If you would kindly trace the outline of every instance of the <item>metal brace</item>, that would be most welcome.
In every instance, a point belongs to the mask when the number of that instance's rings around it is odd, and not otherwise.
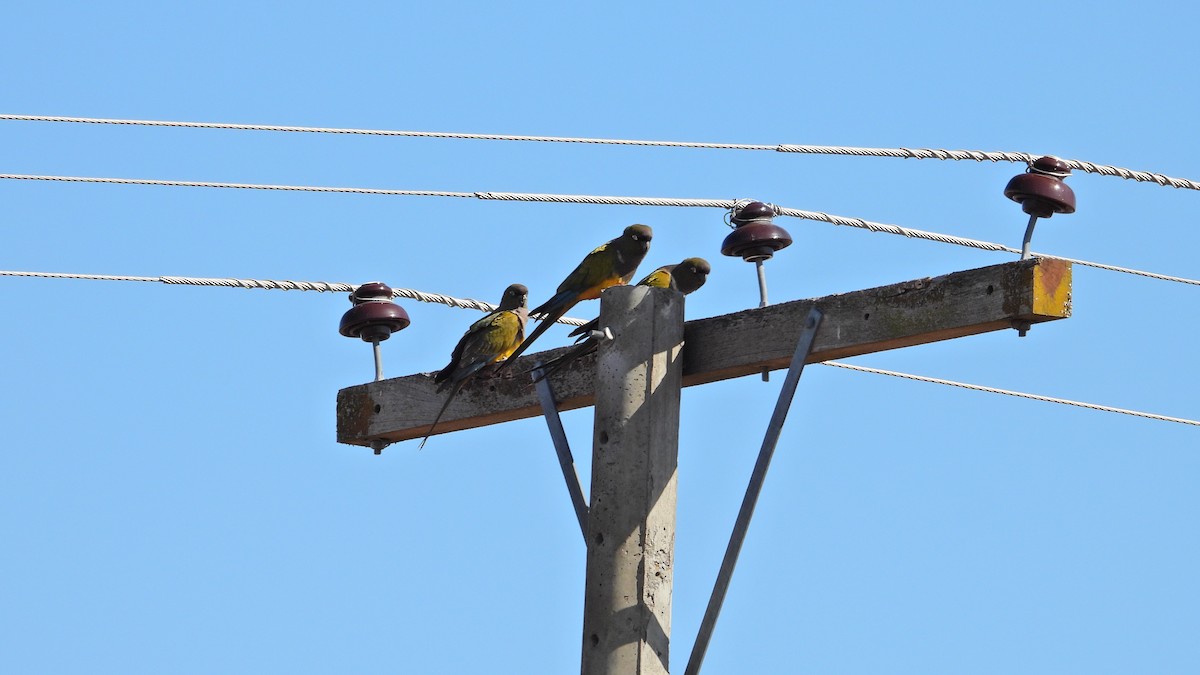
[[[573,457],[556,405],[555,398],[547,377],[537,378],[541,371],[542,363],[539,361],[531,374],[534,379],[539,400],[553,443],[563,475],[585,542],[587,538],[588,530],[589,509],[578,474],[575,468]]]
[[[697,675],[700,669],[718,617],[768,469],[807,358],[811,351],[816,333],[823,317],[822,311],[814,307],[807,317],[769,424],[725,553],[719,572],[685,671],[685,675]]]

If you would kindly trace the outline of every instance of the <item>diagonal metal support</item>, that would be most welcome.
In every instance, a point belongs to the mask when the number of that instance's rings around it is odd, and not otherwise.
[[[554,396],[548,378],[540,377],[542,364],[539,360],[536,368],[532,371],[539,401],[549,430],[563,475],[585,542],[587,538],[589,509],[578,474],[575,468],[573,456],[558,412]]]
[[[814,306],[807,317],[769,424],[725,553],[719,572],[685,671],[685,675],[698,675],[718,617],[768,469],[807,358],[811,351],[816,333],[824,314]]]

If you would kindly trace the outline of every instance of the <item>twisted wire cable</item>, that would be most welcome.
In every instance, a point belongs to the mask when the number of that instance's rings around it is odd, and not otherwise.
[[[774,209],[780,215],[879,232],[978,249],[982,250],[1020,254],[1022,250],[997,243],[893,225],[839,216],[819,212],[804,211],[778,206]],[[1096,262],[1044,253],[1034,252],[1032,256],[1036,257],[1061,260],[1082,266],[1190,285],[1200,285],[1200,280]]]
[[[142,276],[10,271],[0,270],[0,276],[117,281],[156,282],[172,285],[185,285],[272,290],[288,290],[326,292],[351,292],[357,287],[350,284],[336,282],[223,278],[204,278],[173,276],[148,277]],[[879,374],[997,394],[1068,405],[1101,411],[1196,426],[1200,426],[1200,421],[1161,415],[996,388],[849,364],[837,361],[825,361],[824,365],[874,374]],[[430,293],[409,289],[393,289],[393,296],[462,308],[492,311],[495,306],[485,302]],[[577,326],[588,322],[564,316],[558,322]]]
[[[0,174],[0,179],[38,181],[134,185],[143,185],[255,190],[363,194],[401,196],[420,196],[466,198],[474,198],[476,193],[464,192],[437,191],[325,186],[307,186],[196,181],[188,181],[157,179],[143,179],[48,175],[8,174]]]
[[[337,282],[247,279],[241,278],[204,278],[177,276],[164,276],[154,277],[140,276],[14,271],[0,270],[0,276],[115,281],[156,282],[164,284],[270,290],[330,292],[352,293],[358,286]],[[495,310],[498,306],[482,301],[455,297],[405,288],[393,288],[393,297],[487,312]],[[585,324],[587,320],[570,317],[562,317],[557,322],[578,327]]]
[[[951,386],[988,393],[1005,395],[1040,401],[1073,406],[1105,412],[1121,414],[1161,421],[1171,422],[1200,427],[1200,421],[1184,418],[1180,418],[1077,401],[965,383],[942,379],[855,365],[837,361],[824,361],[823,365],[863,372],[890,376],[917,381]]]
[[[1041,155],[1027,152],[933,149],[929,148],[875,148],[789,144],[756,144],[699,142],[495,134],[270,125],[53,116],[0,114],[0,120],[133,126],[217,129],[427,138],[555,143],[761,151],[770,151],[786,153],[967,161],[1029,163]],[[1200,190],[1200,182],[1148,172],[1072,159],[1062,159],[1073,170],[1182,189]]]
[[[385,189],[375,188],[257,184],[93,177],[14,174],[0,174],[0,179],[42,181],[125,184],[163,186],[352,193],[397,196],[422,196],[472,198],[483,200],[665,207],[686,207],[731,209],[739,200],[722,199],[671,198],[500,192],[483,191],[477,192]],[[997,243],[818,212],[773,206],[778,215],[885,233],[990,251],[1020,254],[1018,249]],[[1200,286],[1200,280],[1042,253],[1033,253],[1038,257],[1060,259],[1077,265],[1167,281]]]

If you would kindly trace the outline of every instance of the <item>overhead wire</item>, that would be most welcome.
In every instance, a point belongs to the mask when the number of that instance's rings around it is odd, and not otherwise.
[[[188,187],[301,192],[367,194],[375,195],[406,196],[422,196],[464,198],[475,198],[475,193],[443,191],[413,190],[323,186],[305,186],[219,182],[121,178],[15,174],[0,174],[0,179],[38,181],[135,185],[149,185],[175,187]]]
[[[813,154],[920,159],[1029,163],[1041,155],[1025,152],[935,149],[927,148],[878,148],[792,144],[745,144],[552,136],[466,133],[250,124],[100,118],[84,117],[0,114],[0,120],[132,126],[189,128],[405,137],[476,140],[684,148],[756,151],[768,151],[797,154]],[[1176,188],[1200,190],[1200,182],[1161,174],[1072,159],[1062,159],[1073,170]]]
[[[0,114],[0,120],[317,133],[460,139],[766,151],[790,153],[885,157],[912,159],[961,160],[1028,163],[1040,155],[1024,152],[860,147],[783,144],[745,144],[439,132],[316,127]],[[737,200],[661,198],[498,192],[471,192],[238,183],[9,174],[0,174],[0,179],[265,190],[463,198],[535,202],[649,206],[732,208]],[[328,292],[352,292],[356,287],[346,283],[224,278],[156,277],[1,271],[0,276],[9,276],[154,282],[169,284]],[[857,371],[1144,418],[1197,426],[1200,421],[874,368],[828,360],[824,365]],[[778,215],[992,251],[1020,253],[1019,249],[996,243],[829,214],[775,206]],[[1070,169],[1178,188],[1200,190],[1200,182],[1079,160],[1062,159]],[[489,312],[497,307],[489,303],[397,287],[392,296]],[[1059,259],[1083,266],[1199,286],[1198,280],[1046,254],[1036,254],[1040,257]],[[564,316],[558,322],[581,326],[585,321]]]
[[[152,282],[178,286],[185,285],[269,290],[331,292],[353,292],[358,286],[340,282],[277,280],[234,278],[211,278],[172,276],[134,276],[0,270],[0,276],[86,280]],[[495,310],[498,306],[482,301],[455,297],[405,288],[393,288],[393,297],[488,312]],[[557,322],[577,327],[586,324],[587,320],[570,317],[562,317]]]
[[[175,276],[143,276],[11,271],[0,269],[0,276],[86,280],[155,282],[178,286],[183,285],[253,289],[328,292],[352,292],[357,286],[339,282],[251,279],[231,278],[206,278]],[[1157,420],[1196,426],[1200,426],[1200,421],[1034,394],[862,366],[836,361],[826,361],[821,364],[845,369],[955,387],[988,393],[1005,395]],[[458,298],[404,288],[394,288],[393,297],[446,305],[458,308],[492,311],[496,306],[482,301]],[[575,326],[584,325],[586,321],[570,317],[562,317],[557,322]]]
[[[328,292],[353,292],[356,286],[339,282],[250,279],[238,278],[206,278],[175,276],[144,276],[12,271],[0,269],[0,276],[86,280],[152,282],[174,285],[183,285],[253,289]],[[1174,417],[1003,389],[850,364],[838,361],[825,361],[825,365],[851,370],[955,387],[995,394],[999,394],[1163,421],[1200,426],[1200,421]],[[459,308],[492,311],[496,306],[482,301],[458,298],[404,288],[393,288],[393,297],[446,305]],[[575,326],[584,325],[586,321],[564,316],[557,322]]]
[[[838,361],[826,361],[821,364],[845,369],[955,387],[988,393],[1005,395],[1046,402],[1079,407],[1104,412],[1120,414],[1161,421],[1171,422],[1200,427],[1200,421],[1132,410],[1059,398],[1021,392],[948,380],[850,364]]]
[[[673,198],[502,192],[484,191],[477,192],[385,189],[379,188],[290,185],[213,182],[48,175],[10,174],[0,174],[0,179],[15,180],[212,188],[385,195],[390,196],[424,196],[479,199],[483,200],[665,207],[732,208],[738,200],[726,199]],[[960,246],[990,251],[1019,254],[1021,250],[997,243],[819,212],[776,206],[774,211],[779,215]],[[1078,265],[1172,282],[1200,286],[1200,280],[1044,253],[1033,253],[1038,257],[1063,260]]]

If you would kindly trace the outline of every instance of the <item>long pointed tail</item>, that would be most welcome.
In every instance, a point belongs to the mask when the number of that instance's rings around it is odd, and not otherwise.
[[[436,416],[429,430],[423,439],[418,449],[422,449],[430,436],[432,435],[438,423],[451,402],[461,389],[469,378],[465,378],[455,383],[448,397]]]
[[[568,365],[572,362],[587,355],[597,349],[598,345],[597,341],[593,339],[589,339],[579,344],[573,349],[568,352],[545,363],[540,367],[540,371],[535,374],[533,381],[535,383],[547,377]]]
[[[535,384],[548,377],[552,374],[556,372],[569,361],[573,351],[542,364],[536,368],[532,369],[533,373],[532,380]]]

